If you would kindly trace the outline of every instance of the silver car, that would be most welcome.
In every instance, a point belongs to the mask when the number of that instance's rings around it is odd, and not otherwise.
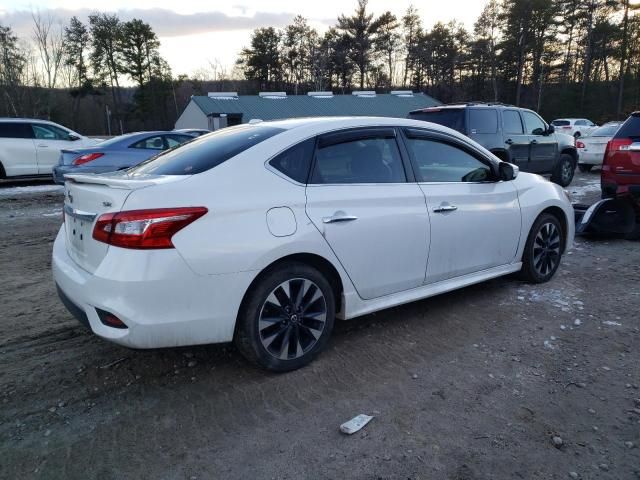
[[[593,167],[602,165],[603,159],[607,144],[613,137],[620,126],[623,122],[615,121],[617,122],[609,122],[600,127],[595,130],[588,136],[583,137],[576,141],[576,145],[579,155],[579,160],[578,167],[581,172],[589,172]]]

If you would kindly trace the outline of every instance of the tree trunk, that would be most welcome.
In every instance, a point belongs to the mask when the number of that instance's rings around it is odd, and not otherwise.
[[[616,112],[617,118],[621,117],[623,106],[624,89],[625,69],[625,65],[627,54],[628,30],[628,26],[629,0],[623,0],[624,7],[623,28],[622,49],[620,62],[617,107]]]

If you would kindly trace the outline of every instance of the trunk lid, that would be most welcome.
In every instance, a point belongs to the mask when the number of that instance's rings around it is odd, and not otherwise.
[[[91,273],[95,272],[107,253],[109,245],[93,239],[93,229],[98,218],[103,214],[121,211],[127,199],[132,192],[139,189],[172,181],[183,180],[189,176],[148,176],[132,177],[125,173],[103,175],[81,174],[68,175],[65,184],[65,192],[64,205],[66,243],[68,254],[78,266]]]

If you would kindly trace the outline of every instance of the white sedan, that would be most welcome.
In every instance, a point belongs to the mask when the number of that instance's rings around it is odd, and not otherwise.
[[[579,156],[579,161],[578,166],[581,172],[587,172],[591,170],[593,166],[601,166],[603,162],[605,151],[608,143],[613,137],[623,122],[609,122],[593,131],[591,134],[576,141],[576,146]]]
[[[414,120],[352,117],[346,118],[313,118],[259,123],[221,129],[119,174],[69,175],[65,187],[65,221],[54,243],[52,266],[59,293],[67,308],[98,336],[134,348],[152,348],[234,341],[245,357],[272,371],[292,370],[306,364],[325,346],[336,318],[345,320],[515,272],[533,283],[551,280],[574,236],[574,214],[566,194],[559,186],[498,159],[470,139],[446,127]]]

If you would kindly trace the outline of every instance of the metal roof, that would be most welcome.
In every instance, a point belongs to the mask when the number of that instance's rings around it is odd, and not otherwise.
[[[427,95],[418,93],[412,95],[384,94],[378,94],[374,96],[336,95],[329,97],[321,97],[305,95],[291,95],[277,99],[254,95],[239,96],[232,98],[211,98],[211,96],[193,96],[192,100],[207,116],[225,114],[229,115],[241,114],[243,124],[252,119],[272,120],[316,116],[376,116],[405,118],[410,111],[431,106],[440,105],[440,102]]]

